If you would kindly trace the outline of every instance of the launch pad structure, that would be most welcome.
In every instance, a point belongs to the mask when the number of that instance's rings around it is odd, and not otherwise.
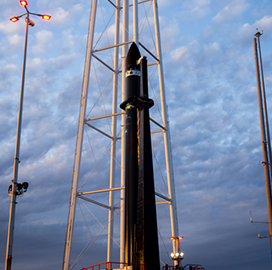
[[[124,209],[125,187],[125,113],[118,107],[125,99],[125,64],[128,47],[134,42],[148,61],[148,77],[150,93],[155,105],[150,114],[153,159],[154,163],[155,192],[157,208],[164,207],[161,211],[157,211],[158,219],[167,208],[170,216],[170,235],[172,243],[172,251],[175,255],[180,250],[176,240],[179,236],[171,146],[169,122],[165,94],[165,87],[157,0],[115,0],[92,0],[82,87],[79,118],[70,199],[63,262],[63,270],[73,269],[91,246],[95,247],[95,241],[100,235],[107,244],[107,262],[112,261],[114,254],[113,244],[118,246],[120,257],[120,262],[124,262],[124,235],[125,213]],[[71,257],[74,230],[87,232],[89,239],[73,264]],[[93,219],[98,221],[100,233],[92,227],[93,221],[88,222],[83,213],[83,208]],[[77,207],[84,218],[79,222],[79,229],[75,229],[78,220]],[[107,223],[103,226],[103,210],[107,216]],[[114,226],[114,223],[120,226],[119,233]],[[82,230],[82,223],[86,224],[87,229]],[[119,240],[115,241],[114,234],[118,234]],[[99,217],[94,216],[96,210]]]

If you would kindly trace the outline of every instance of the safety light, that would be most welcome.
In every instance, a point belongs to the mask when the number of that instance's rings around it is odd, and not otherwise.
[[[24,7],[28,5],[27,1],[23,0],[21,0],[20,3],[23,7],[24,5]]]
[[[181,252],[179,255],[179,260],[183,260],[184,258],[184,252]]]
[[[42,19],[46,20],[50,20],[51,18],[51,16],[49,15],[42,15]]]
[[[184,258],[184,252],[179,252],[181,253],[176,252],[178,253],[171,253],[170,255],[172,259],[172,260],[177,261],[183,260]]]
[[[9,21],[15,22],[19,20],[19,18],[17,17],[13,17],[9,19],[11,20]]]

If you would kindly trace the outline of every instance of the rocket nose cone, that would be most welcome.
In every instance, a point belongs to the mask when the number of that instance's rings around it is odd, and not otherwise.
[[[133,42],[129,49],[129,50],[127,54],[126,65],[126,70],[132,69],[136,69],[138,65],[137,64],[138,59],[141,57],[139,50],[136,44],[136,43]]]

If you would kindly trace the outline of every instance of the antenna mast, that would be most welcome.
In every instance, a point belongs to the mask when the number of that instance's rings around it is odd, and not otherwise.
[[[264,167],[265,182],[266,190],[267,204],[269,227],[270,239],[271,257],[272,259],[272,216],[271,183],[271,147],[269,129],[268,116],[267,111],[265,90],[264,81],[262,61],[260,43],[260,39],[261,33],[257,31],[253,40],[255,60],[256,76],[257,84],[257,88],[259,107],[260,124],[263,155],[263,161],[261,161]],[[261,83],[260,80],[260,71],[261,73]]]

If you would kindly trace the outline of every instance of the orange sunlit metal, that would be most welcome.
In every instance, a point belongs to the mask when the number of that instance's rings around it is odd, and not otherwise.
[[[180,239],[180,240],[184,238],[181,236],[177,236],[179,237],[170,237],[171,240],[176,240]]]
[[[49,15],[42,15],[42,19],[46,20],[50,20],[51,18],[51,16]]]
[[[13,17],[9,19],[11,20],[9,21],[15,22],[19,20],[19,18],[17,17]]]
[[[22,6],[27,6],[28,5],[27,1],[21,0],[20,3]]]

